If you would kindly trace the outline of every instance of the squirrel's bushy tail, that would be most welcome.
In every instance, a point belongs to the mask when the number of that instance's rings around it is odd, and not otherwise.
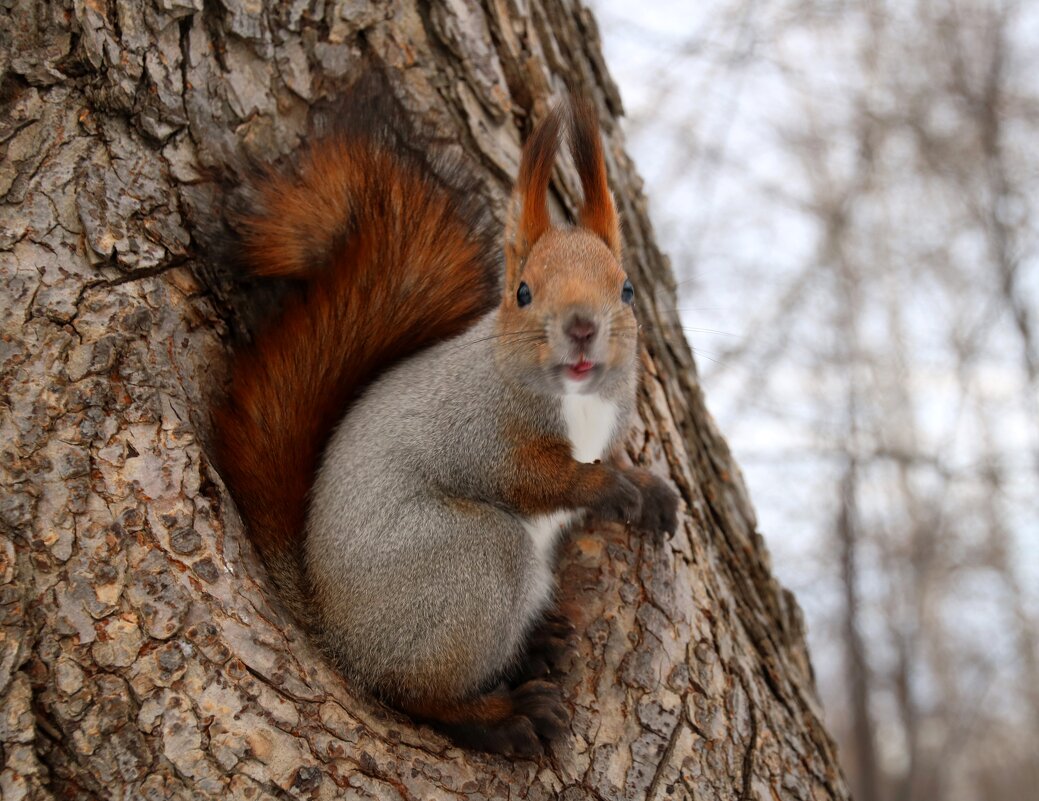
[[[244,267],[256,275],[304,279],[303,291],[285,302],[281,315],[257,335],[252,346],[236,356],[228,397],[214,412],[217,460],[254,543],[294,612],[305,610],[306,596],[302,567],[306,500],[326,439],[351,402],[382,370],[403,358],[466,329],[497,302],[498,269],[493,238],[474,182],[456,165],[432,156],[406,130],[402,114],[371,94],[350,98],[350,118],[303,150],[291,169],[265,171],[246,191],[248,209],[238,216]]]

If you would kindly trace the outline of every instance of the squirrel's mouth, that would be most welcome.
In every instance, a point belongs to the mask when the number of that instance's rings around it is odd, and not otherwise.
[[[575,381],[581,381],[589,377],[597,366],[594,362],[589,361],[585,359],[582,359],[575,363],[566,365],[566,373],[568,378]]]

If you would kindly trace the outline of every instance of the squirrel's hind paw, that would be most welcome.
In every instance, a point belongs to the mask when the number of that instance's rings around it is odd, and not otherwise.
[[[507,756],[516,756],[526,758],[536,757],[544,751],[534,724],[530,719],[524,716],[514,716],[492,724],[480,723],[448,725],[442,728],[454,743],[465,748]]]
[[[563,700],[562,692],[559,686],[551,682],[540,680],[532,680],[516,688],[512,693],[516,714],[525,717],[531,721],[540,737],[547,741],[552,741],[564,733],[570,724],[570,713]]]
[[[543,744],[554,740],[566,731],[570,722],[570,712],[563,700],[561,688],[547,681],[535,680],[526,682],[510,691],[500,689],[492,693],[462,701],[434,701],[404,705],[411,714],[436,726],[460,746],[491,753],[528,758],[540,755],[543,751]]]
[[[512,674],[512,683],[517,684],[532,679],[537,679],[566,673],[577,659],[577,648],[575,640],[575,626],[563,615],[557,612],[548,614],[534,629],[528,638],[525,652],[519,666]]]

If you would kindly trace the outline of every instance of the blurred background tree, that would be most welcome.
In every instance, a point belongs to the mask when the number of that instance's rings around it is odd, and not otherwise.
[[[608,58],[626,103],[628,142],[647,184],[654,221],[680,281],[680,308],[711,404],[745,471],[778,572],[806,609],[820,690],[858,801],[991,801],[1039,797],[1039,290],[1039,4],[998,0],[820,1],[803,0],[628,3],[621,0],[595,0]]]

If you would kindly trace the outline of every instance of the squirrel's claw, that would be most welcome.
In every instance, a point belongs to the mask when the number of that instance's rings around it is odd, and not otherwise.
[[[575,640],[575,626],[560,613],[549,613],[530,634],[523,659],[515,675],[520,682],[567,672],[573,665],[578,656]]]
[[[642,512],[643,496],[638,486],[618,470],[608,488],[603,492],[595,511],[602,519],[620,522],[632,525],[640,518]]]
[[[637,520],[632,524],[635,529],[655,534],[673,534],[677,528],[678,495],[670,485],[658,476],[647,471],[640,470],[637,475],[636,482],[640,488],[642,499],[640,514]]]

